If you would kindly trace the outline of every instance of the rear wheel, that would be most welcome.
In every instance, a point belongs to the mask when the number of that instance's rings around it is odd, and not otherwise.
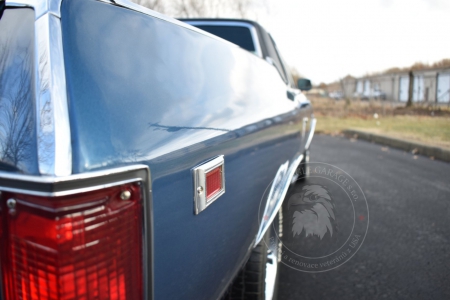
[[[241,270],[232,284],[227,294],[223,299],[256,300],[264,300],[276,299],[278,283],[278,266],[280,249],[279,240],[277,236],[281,236],[280,227],[282,223],[281,209],[274,221],[273,225],[268,229],[262,241],[253,249],[247,262]]]

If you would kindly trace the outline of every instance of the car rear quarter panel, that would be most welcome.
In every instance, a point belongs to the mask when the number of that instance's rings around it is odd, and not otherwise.
[[[65,1],[62,6],[63,43],[68,92],[73,155],[73,174],[140,162],[150,166],[152,177],[154,248],[154,290],[156,299],[211,299],[219,297],[246,257],[258,230],[258,209],[265,190],[271,183],[279,166],[293,157],[300,149],[301,122],[299,104],[286,98],[286,87],[274,67],[253,55],[231,44],[174,23],[106,3],[89,0]],[[226,193],[199,215],[194,215],[192,168],[218,155],[225,155],[225,169]]]

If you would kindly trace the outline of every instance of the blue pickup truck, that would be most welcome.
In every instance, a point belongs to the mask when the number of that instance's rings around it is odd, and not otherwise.
[[[315,124],[310,103],[294,85],[275,46],[269,52],[262,27],[254,23],[243,22],[257,37],[260,49],[253,53],[206,31],[123,0],[8,0],[0,5],[0,300],[25,299],[271,299],[275,289],[279,248],[267,242],[273,234],[278,234],[281,221],[280,207],[301,163],[306,162]]]

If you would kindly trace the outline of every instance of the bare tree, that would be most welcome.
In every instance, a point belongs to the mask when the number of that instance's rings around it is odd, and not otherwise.
[[[256,9],[262,5],[266,5],[266,0],[262,1],[250,0],[172,0],[168,1],[158,0],[134,0],[136,3],[159,12],[178,18],[220,18],[218,17],[227,18],[250,18],[251,13],[255,13]]]
[[[251,9],[253,5],[254,4],[252,0],[242,0],[238,1],[233,1],[234,6],[233,10],[239,18],[248,18],[249,16],[249,9]]]
[[[211,14],[212,13],[208,11],[208,1],[202,0],[178,0],[176,3],[175,7],[176,11],[175,14],[180,17],[187,18],[203,17]],[[217,2],[215,1],[210,1],[213,2]]]
[[[157,11],[161,13],[167,13],[167,4],[165,4],[164,0],[134,0],[134,2],[138,4],[153,10]]]
[[[30,100],[32,93],[32,88],[30,75],[31,65],[31,61],[29,55],[30,52],[28,48],[20,49],[15,49],[16,61],[16,65],[12,68],[6,69],[6,61],[9,55],[9,51],[4,48],[0,56],[0,63],[3,67],[0,74],[0,86],[2,87],[0,97],[0,160],[10,163],[15,166],[29,159],[30,155],[31,139],[33,128],[33,106]]]

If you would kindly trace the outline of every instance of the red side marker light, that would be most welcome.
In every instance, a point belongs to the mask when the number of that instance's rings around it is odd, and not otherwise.
[[[195,205],[194,210],[195,214],[198,214],[205,209],[222,195],[225,193],[225,175],[224,156],[221,155],[196,167],[193,171],[194,179],[194,199]]]
[[[219,192],[222,188],[222,166],[220,166],[206,173],[206,200],[207,202],[211,200],[215,194]]]

